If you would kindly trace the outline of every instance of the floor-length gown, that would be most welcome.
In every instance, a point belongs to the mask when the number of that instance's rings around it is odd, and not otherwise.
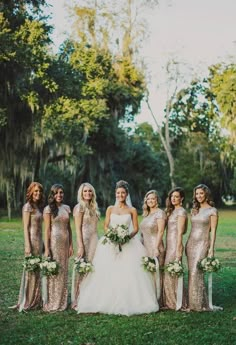
[[[169,262],[173,262],[176,258],[176,249],[178,233],[178,217],[187,217],[187,213],[184,208],[180,207],[173,210],[172,214],[169,216],[167,226],[166,249],[165,264],[166,266]],[[164,275],[164,306],[170,309],[176,309],[178,280],[178,277],[172,277],[169,273],[165,272]],[[186,298],[185,289],[183,289],[183,299],[182,306],[186,306]]]
[[[52,257],[59,265],[59,272],[57,275],[51,276],[47,278],[47,290],[48,298],[47,303],[45,303],[43,307],[44,311],[61,311],[67,309],[68,289],[68,270],[69,248],[69,233],[68,229],[69,221],[70,207],[64,204],[59,207],[58,214],[55,218],[51,217],[51,223],[50,246]],[[44,208],[44,213],[51,213],[49,206]]]
[[[98,235],[97,230],[98,218],[95,212],[93,215],[89,215],[89,210],[86,210],[83,215],[82,232],[83,241],[85,253],[84,257],[87,261],[92,262],[94,256],[98,241]],[[72,302],[72,307],[76,309],[76,304],[78,299],[80,287],[80,285],[84,277],[77,274],[75,280],[75,281],[71,283],[74,284],[74,296],[75,300],[73,301]],[[83,212],[81,209],[79,204],[78,204],[74,207],[73,211],[73,215],[74,217],[78,216],[78,213]]]
[[[210,216],[217,216],[217,212],[216,208],[212,207],[208,207],[206,208],[200,208],[197,214],[191,216],[191,230],[186,246],[186,251],[188,263],[188,287],[189,309],[198,311],[205,310],[209,310],[209,306],[207,294],[206,289],[204,282],[204,273],[197,268],[197,262],[207,256],[210,243]]]
[[[20,310],[26,310],[38,307],[41,303],[41,290],[40,271],[32,272],[28,272],[24,270],[22,275],[20,291],[17,305]],[[28,201],[23,207],[22,212],[30,212],[30,219],[29,236],[31,248],[31,254],[35,256],[41,256],[43,247],[42,232],[42,221],[43,217],[42,212],[37,208],[33,208]]]
[[[166,214],[163,210],[159,209],[156,210],[156,211],[143,218],[142,222],[140,224],[140,228],[142,236],[144,246],[147,250],[147,254],[149,257],[153,257],[156,246],[157,237],[159,229],[158,228],[158,222],[157,224],[158,219],[162,219],[166,222]],[[163,239],[160,244],[159,249],[160,254],[158,260],[159,258],[159,264],[161,268],[164,264],[165,256],[164,246]],[[164,306],[163,305],[162,297],[163,293],[163,273],[160,272],[160,289],[161,291],[159,303],[160,307]],[[154,280],[155,282],[155,274],[153,274]]]
[[[130,315],[154,312],[160,310],[156,299],[154,283],[150,272],[146,272],[141,265],[141,260],[147,253],[144,247],[141,243],[138,238],[134,237],[127,243],[122,246],[122,251],[116,246],[110,243],[102,244],[103,236],[99,241],[95,254],[93,262],[94,267],[94,271],[86,277],[81,284],[80,294],[78,300],[78,313],[99,313]],[[110,224],[112,226],[124,224],[130,226],[132,222],[131,215],[127,214],[118,215],[112,213]]]

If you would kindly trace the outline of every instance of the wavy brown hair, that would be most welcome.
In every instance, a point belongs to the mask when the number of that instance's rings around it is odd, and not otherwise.
[[[51,188],[48,198],[48,204],[52,214],[54,218],[58,215],[58,210],[59,210],[54,197],[57,193],[59,189],[62,189],[64,193],[64,187],[60,184],[54,184]]]
[[[165,211],[167,215],[168,219],[172,213],[173,212],[175,207],[174,206],[171,202],[171,197],[174,192],[179,192],[180,196],[184,201],[185,196],[185,192],[184,192],[183,188],[179,187],[177,187],[173,188],[173,189],[169,191],[168,196],[166,200],[166,207]]]
[[[145,217],[148,216],[150,212],[150,208],[147,204],[147,199],[150,194],[154,194],[156,196],[157,202],[157,208],[158,206],[159,205],[161,201],[157,191],[155,190],[151,190],[147,192],[144,198],[143,204],[142,209],[143,207],[143,214],[141,214]]]
[[[37,206],[42,213],[45,201],[44,190],[42,184],[41,184],[37,182],[31,182],[31,183],[28,187],[26,193],[26,202],[28,202],[34,210],[36,207]],[[33,194],[36,187],[40,190],[41,194],[41,196],[40,200],[35,203],[33,201]]]
[[[200,184],[195,187],[194,186],[193,193],[193,201],[192,199],[193,204],[192,208],[191,213],[195,215],[196,214],[198,213],[200,208],[200,204],[197,200],[196,197],[196,190],[198,189],[202,189],[205,193],[206,201],[210,206],[214,206],[215,205],[212,198],[210,189],[204,184]]]

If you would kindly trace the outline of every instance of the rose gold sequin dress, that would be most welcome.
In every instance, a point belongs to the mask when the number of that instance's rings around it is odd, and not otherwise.
[[[166,214],[163,210],[159,209],[157,209],[157,211],[143,218],[142,222],[140,224],[140,228],[143,240],[143,243],[147,251],[149,257],[153,257],[154,255],[154,251],[156,247],[157,236],[158,232],[158,225],[157,223],[158,219],[164,219],[166,222]],[[165,256],[164,245],[163,240],[162,240],[159,247],[160,254],[159,259],[159,263],[160,267],[164,265]],[[160,307],[164,303],[162,302],[163,288],[163,275],[164,274],[160,273],[160,277],[161,297],[159,303]],[[155,279],[155,274],[154,276],[154,281]]]
[[[85,252],[84,256],[86,260],[92,262],[94,256],[98,241],[98,235],[97,230],[98,218],[96,214],[90,216],[88,208],[84,213],[82,227],[82,234]],[[74,308],[76,308],[76,306],[79,294],[79,287],[81,282],[83,278],[83,276],[78,276],[78,273],[76,278],[74,287],[75,295],[75,300],[72,306]],[[78,204],[74,207],[73,211],[73,215],[74,217],[78,216],[80,212],[84,212],[81,209],[79,204]]]
[[[208,299],[204,282],[204,273],[197,268],[197,262],[207,256],[210,243],[210,216],[217,216],[217,212],[216,208],[212,207],[207,208],[200,208],[198,213],[195,215],[191,215],[191,230],[186,246],[186,252],[188,263],[188,269],[189,273],[188,284],[189,308],[192,310],[200,311],[205,309],[209,309]]]
[[[177,228],[178,217],[182,216],[186,217],[186,227],[187,225],[187,213],[184,208],[180,207],[181,208],[174,209],[168,220],[167,231],[166,243],[166,247],[165,266],[170,262],[174,261],[176,258],[176,248],[178,233],[178,226]],[[173,277],[165,271],[164,278],[164,304],[166,308],[172,309],[176,309],[177,289],[178,279],[177,277]],[[186,296],[183,291],[183,305],[185,305]]]
[[[53,259],[57,261],[59,265],[59,271],[58,275],[48,277],[47,285],[48,289],[48,303],[43,306],[44,311],[61,311],[67,309],[68,289],[68,269],[69,247],[69,234],[68,227],[69,221],[70,207],[64,204],[59,207],[58,215],[54,219],[51,215],[51,222],[50,247]],[[44,213],[51,213],[49,206],[44,208]]]
[[[23,310],[34,308],[41,304],[41,289],[40,272],[25,272],[22,276],[21,285],[17,307],[18,305],[19,307],[23,297],[22,295],[25,294],[24,304],[22,307]],[[41,211],[38,208],[34,209],[28,202],[23,206],[22,213],[26,212],[30,212],[30,221],[29,234],[31,249],[31,255],[42,255],[43,244],[42,235],[42,222],[43,216]]]

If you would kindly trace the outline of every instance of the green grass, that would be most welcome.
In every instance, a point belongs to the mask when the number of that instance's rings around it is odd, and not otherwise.
[[[163,311],[146,315],[129,317],[123,316],[95,315],[77,315],[75,311],[69,310],[52,314],[46,314],[40,310],[20,313],[7,308],[16,303],[19,291],[20,280],[22,271],[21,266],[23,255],[23,232],[20,218],[9,222],[4,218],[0,218],[0,345],[8,345],[33,344],[38,345],[64,345],[68,344],[77,345],[87,344],[106,345],[186,345],[224,345],[236,345],[236,238],[235,231],[236,215],[234,211],[220,211],[220,218],[217,235],[216,248],[216,254],[224,266],[220,273],[213,275],[213,303],[224,307],[224,312],[208,312],[202,313],[194,312],[188,313],[169,311]],[[103,218],[99,224],[99,233],[102,234]],[[72,263],[70,259],[70,270]],[[188,233],[184,239],[186,240]]]

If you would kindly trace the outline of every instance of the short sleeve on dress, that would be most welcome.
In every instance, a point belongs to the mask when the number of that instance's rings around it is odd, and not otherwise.
[[[180,216],[182,216],[187,217],[187,213],[185,209],[183,208],[179,208],[178,211],[177,215]]]
[[[28,201],[23,207],[22,210],[24,212],[31,212],[29,213],[33,212],[33,208]]]
[[[166,220],[167,218],[166,213],[162,210],[157,210],[159,211],[155,213],[155,220],[162,219]]]
[[[210,216],[217,216],[218,218],[218,212],[216,208],[214,207],[211,208]]]
[[[68,212],[69,215],[71,212],[70,206],[66,205],[64,205],[65,210]]]
[[[49,205],[45,207],[43,213],[44,214],[51,214],[51,211]]]
[[[76,205],[75,206],[73,210],[73,216],[75,216],[79,214],[80,213],[84,213],[84,211],[81,205],[79,203]]]

